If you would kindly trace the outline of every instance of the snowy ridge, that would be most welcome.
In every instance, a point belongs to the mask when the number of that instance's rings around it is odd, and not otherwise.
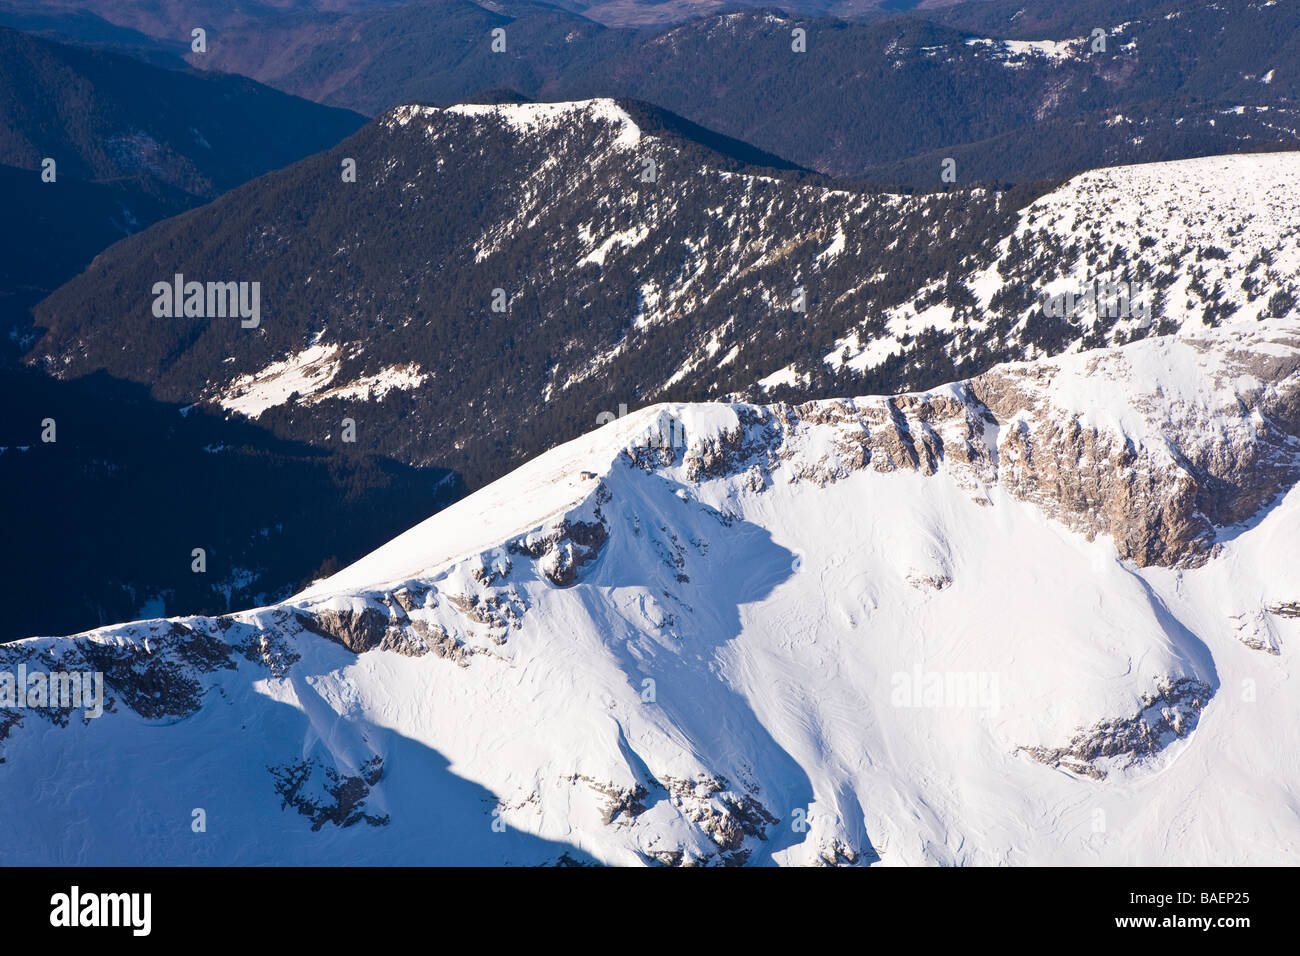
[[[525,136],[581,120],[608,124],[618,129],[612,145],[616,148],[629,149],[638,144],[642,134],[635,122],[614,100],[605,98],[548,103],[503,104],[498,105],[460,104],[446,108],[446,112],[468,116],[496,118]],[[399,113],[401,123],[407,114]]]
[[[519,139],[530,138],[569,131],[593,125],[610,129],[614,133],[608,147],[619,150],[630,150],[641,142],[642,132],[634,120],[615,100],[608,98],[594,98],[584,100],[532,103],[480,104],[464,103],[442,108],[410,104],[397,107],[390,111],[381,122],[389,129],[403,128],[414,122],[425,125],[431,131],[442,116],[460,116],[480,122],[486,121],[499,123]]]
[[[995,364],[1234,322],[1297,315],[1297,153],[1261,154],[1094,171],[1024,207],[1018,194],[962,188],[943,193],[900,195],[826,184],[795,171],[750,165],[764,160],[631,101],[589,100],[575,103],[397,107],[357,134],[358,182],[328,198],[287,172],[259,182],[255,207],[230,199],[200,216],[225,216],[267,258],[262,281],[279,288],[272,331],[231,341],[226,326],[198,320],[189,339],[171,322],[124,354],[115,317],[133,308],[127,299],[104,304],[89,280],[76,279],[51,300],[49,330],[32,359],[64,378],[96,370],[151,383],[155,396],[187,404],[206,402],[252,417],[279,436],[331,447],[344,417],[362,423],[357,446],[409,464],[452,467],[478,486],[624,405],[691,399],[753,400],[906,391],[980,373]],[[1046,303],[1121,281],[1151,313],[1101,318],[1094,303],[1064,316],[1047,315]],[[135,255],[105,253],[122,290],[153,282]],[[168,226],[147,239],[184,242],[179,269],[197,252]],[[489,372],[504,360],[519,365],[505,380]],[[473,453],[484,441],[502,450],[500,459]],[[84,308],[93,321],[61,322]],[[185,370],[168,355],[186,352]]]
[[[961,283],[972,295],[968,309],[946,300],[941,281],[929,285],[911,303],[884,311],[883,316],[838,341],[824,361],[865,371],[904,349],[902,342],[930,328],[955,334],[954,355],[1003,341],[1015,349],[1023,339],[1051,338],[1076,351],[1089,332],[1117,345],[1156,330],[1165,333],[1288,315],[1300,298],[1300,151],[1212,157],[1101,169],[1082,174],[1023,209],[1013,234],[1001,242],[991,264],[967,274]],[[1044,300],[1068,292],[1081,295],[1098,283],[1123,283],[1134,292],[1129,315],[1104,316],[1088,305],[1066,319],[1044,319]],[[1029,345],[1027,358],[1042,353],[1041,346]],[[1152,306],[1150,316],[1139,313],[1144,305]]]
[[[1296,862],[1300,855],[1300,730],[1293,664],[1300,628],[1300,324],[1272,321],[1012,366],[925,393],[790,405],[664,405],[641,410],[549,452],[284,604],[228,616],[135,622],[68,638],[36,638],[2,649],[8,661],[88,663],[106,672],[114,704],[99,721],[0,711],[0,792],[13,808],[0,832],[12,862],[560,862],[703,864]],[[196,843],[188,827],[191,806],[242,824]],[[128,783],[163,760],[178,769],[144,794]],[[93,807],[69,784],[94,770]],[[32,847],[30,834],[67,834],[64,844]],[[48,784],[39,801],[23,783],[40,770]]]

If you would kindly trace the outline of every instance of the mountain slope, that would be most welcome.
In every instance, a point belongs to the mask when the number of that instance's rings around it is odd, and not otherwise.
[[[1151,330],[1172,331],[1296,314],[1300,291],[1300,153],[1286,152],[1101,169],[1082,174],[1024,208],[1014,229],[998,243],[992,261],[960,277],[958,286],[972,293],[968,306],[953,308],[948,287],[937,283],[922,291],[913,303],[874,315],[824,357],[827,364],[889,376],[909,364],[909,342],[929,329],[940,333],[954,356],[977,350],[1001,354],[1026,348],[1052,353],[1081,341],[1088,346],[1144,336]],[[1078,297],[1072,314],[1055,314],[1047,302],[1068,292]],[[1116,288],[1103,295],[1098,292],[1106,284]]]
[[[1171,20],[1156,14],[1093,22],[1080,33],[1044,33],[1019,41],[910,18],[861,25],[755,13],[685,23],[600,64],[569,89],[586,96],[595,89],[646,99],[825,173],[938,189],[943,157],[959,158],[959,181],[1005,183],[1066,176],[1097,165],[1168,160],[1278,144],[1294,147],[1297,141],[1296,76],[1288,67],[1300,33],[1296,8],[1235,0],[1228,4],[1185,2]],[[1121,112],[1145,127],[1142,139],[1116,137],[1104,121]],[[1231,127],[1213,122],[1219,113],[1243,105],[1252,109]],[[798,26],[807,32],[807,53],[790,53],[791,31]],[[1257,105],[1275,110],[1281,124],[1266,125],[1252,111]],[[1092,28],[1105,32],[1106,50],[1093,50]]]
[[[374,115],[398,105],[415,102],[454,103],[492,88],[510,88],[539,98],[550,97],[566,77],[581,74],[606,57],[618,57],[636,38],[634,30],[611,30],[545,3],[478,4],[469,0],[423,0],[398,6],[383,6],[342,16],[327,12],[257,23],[227,33],[204,54],[188,57],[194,67],[242,74],[297,95]],[[507,29],[505,53],[491,53],[492,30]]]
[[[927,393],[790,406],[676,405],[647,409],[555,449],[284,604],[235,615],[126,624],[70,638],[36,638],[0,649],[10,666],[101,670],[113,706],[97,720],[48,711],[4,711],[1,843],[9,863],[785,863],[1294,863],[1298,852],[1295,655],[1299,631],[1300,325],[1274,321],[996,369]],[[73,787],[93,762],[98,789],[91,805]],[[130,782],[161,762],[177,768],[145,789]],[[207,832],[190,831],[193,808],[207,811]],[[38,770],[47,784],[39,801],[26,784]],[[1205,780],[1228,773],[1233,787],[1206,787]]]
[[[1288,315],[1295,305],[1294,254],[1296,153],[1263,154],[1089,172],[1042,196],[1043,188],[995,193],[975,188],[907,197],[744,163],[775,163],[634,102],[595,100],[569,103],[402,107],[333,149],[115,246],[36,310],[47,332],[29,358],[63,377],[97,370],[149,384],[162,401],[205,402],[251,417],[283,437],[329,446],[347,417],[356,421],[358,445],[416,465],[432,464],[461,471],[472,487],[625,409],[654,401],[768,396],[788,400],[924,388],[1013,360],[1219,322]],[[178,274],[192,281],[259,281],[263,317],[255,330],[234,319],[154,316],[154,286]],[[1153,317],[1075,313],[1067,320],[1045,315],[1044,298],[1091,279],[1123,280]],[[357,161],[357,183],[339,178],[345,157]],[[643,181],[647,160],[655,163],[656,181]]]
[[[362,118],[346,111],[322,107],[240,78],[151,66],[126,56],[69,46],[0,26],[0,203],[13,225],[0,238],[0,332],[8,349],[10,336],[30,336],[28,308],[86,267],[94,255],[115,241],[212,198],[223,191],[331,145],[357,128]],[[43,180],[46,159],[54,161],[54,182]]]
[[[60,175],[83,181],[129,180],[145,188],[158,184],[176,189],[206,200],[265,172],[332,145],[359,127],[361,119],[348,111],[320,107],[238,77],[159,69],[120,55],[59,44],[0,27],[0,157],[9,165],[38,171],[45,156],[57,159]]]
[[[1300,21],[1294,5],[1253,0],[1187,0],[1158,6],[1104,3],[1061,14],[1059,3],[1020,3],[1020,19],[984,3],[963,4],[951,13],[919,11],[865,23],[763,10],[717,13],[656,30],[605,29],[579,16],[532,4],[479,5],[466,0],[437,1],[252,24],[189,60],[201,68],[243,73],[296,94],[374,115],[406,102],[452,103],[504,86],[536,99],[574,99],[606,96],[641,99],[823,173],[866,178],[877,184],[940,188],[940,160],[957,157],[960,182],[1018,183],[1067,176],[1094,166],[1176,159],[1300,144],[1296,58]],[[1142,128],[1135,136],[1106,124],[1117,112]],[[493,53],[490,33],[505,29],[507,48]],[[792,51],[794,30],[804,30],[805,52]],[[1093,29],[1104,31],[1105,49],[1094,49]],[[1249,109],[1227,123],[1222,116],[1241,105]]]
[[[148,382],[161,400],[210,402],[247,415],[287,438],[323,443],[347,416],[359,423],[358,443],[414,464],[432,463],[461,470],[472,484],[587,428],[602,412],[755,369],[747,348],[762,356],[749,381],[770,370],[771,352],[798,347],[813,325],[846,329],[859,306],[850,293],[881,268],[880,249],[899,265],[861,292],[869,301],[892,305],[978,248],[979,238],[1014,220],[998,198],[983,192],[910,197],[839,188],[794,170],[747,166],[744,162],[782,163],[640,104],[596,100],[571,103],[400,107],[328,152],[262,179],[117,245],[38,308],[38,321],[50,329],[31,357],[64,377],[103,368],[120,377]],[[262,319],[253,330],[232,319],[154,316],[154,287],[178,273],[195,281],[259,281]],[[343,159],[356,160],[358,182],[341,181]],[[806,285],[806,309],[797,313],[796,289]],[[119,348],[126,326],[135,348]]]

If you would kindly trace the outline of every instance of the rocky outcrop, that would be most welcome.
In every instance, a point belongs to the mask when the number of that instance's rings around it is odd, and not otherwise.
[[[303,630],[331,640],[358,654],[374,650],[392,651],[406,656],[417,657],[430,653],[453,660],[463,666],[474,651],[448,633],[442,625],[427,619],[423,612],[438,607],[437,592],[431,587],[408,584],[395,590],[356,596],[356,601],[366,602],[359,610],[354,607],[335,608],[325,604],[301,607],[294,612],[294,620]],[[455,604],[455,598],[448,598],[449,602]]]
[[[856,866],[862,863],[870,863],[878,861],[879,857],[874,854],[861,853],[840,840],[833,840],[821,847],[818,856],[818,861],[821,865],[829,867]]]
[[[1125,718],[1101,721],[1073,737],[1067,745],[1060,747],[1021,747],[1017,750],[1046,765],[1067,770],[1097,779],[1104,779],[1112,768],[1124,769],[1153,757],[1174,741],[1190,734],[1198,722],[1201,710],[1214,693],[1210,686],[1191,677],[1158,684],[1153,693],[1144,696],[1139,713]]]
[[[299,614],[295,616],[302,629],[337,642],[358,654],[381,646],[388,638],[390,628],[388,618],[373,607],[367,607],[360,611],[324,609],[317,610],[310,614]]]
[[[1249,519],[1300,479],[1300,329],[1287,325],[1243,332],[1217,341],[1169,340],[1070,358],[1068,369],[1059,361],[1002,367],[972,381],[971,390],[1000,423],[998,479],[1002,487],[1088,537],[1110,534],[1121,557],[1140,565],[1197,566],[1213,554],[1217,530]],[[1124,427],[1069,405],[1072,396],[1053,384],[1064,376],[1112,384]],[[1201,366],[1191,395],[1168,397],[1161,383],[1144,381],[1143,361],[1188,362],[1177,350],[1197,352]]]
[[[387,814],[367,813],[366,800],[385,774],[382,757],[377,755],[361,766],[357,774],[340,774],[335,768],[323,766],[314,758],[268,769],[275,781],[275,792],[281,796],[283,810],[291,808],[311,819],[312,831],[319,831],[328,823],[340,828],[350,827],[362,822],[375,827],[387,825],[391,820]]]
[[[645,801],[649,794],[648,789],[640,783],[629,786],[622,786],[612,783],[604,783],[585,775],[575,775],[574,782],[582,782],[603,798],[604,825],[612,825],[621,819],[631,823],[647,809]]]
[[[556,587],[569,587],[576,583],[579,569],[597,557],[608,538],[608,527],[601,521],[587,522],[565,519],[552,529],[511,542],[509,549],[512,553],[524,554],[537,561],[539,570]]]
[[[736,793],[725,778],[701,775],[696,780],[687,780],[666,776],[661,779],[671,801],[689,821],[704,832],[719,849],[723,864],[736,865],[745,862],[749,854],[745,847],[747,838],[767,840],[767,828],[780,822],[754,796]]]
[[[827,484],[869,468],[882,474],[906,469],[930,476],[942,470],[981,504],[989,504],[988,489],[998,487],[1088,538],[1110,535],[1120,556],[1139,566],[1197,566],[1213,555],[1219,530],[1250,519],[1300,480],[1300,326],[1275,322],[1203,339],[1159,339],[1047,361],[1003,366],[971,380],[925,393],[791,405],[735,406],[740,425],[703,436],[689,435],[669,417],[668,429],[682,439],[674,443],[640,442],[623,453],[634,465],[651,470],[681,466],[685,479],[697,482],[741,476],[748,490],[761,492],[781,467],[792,480]],[[662,420],[650,433],[664,432]]]

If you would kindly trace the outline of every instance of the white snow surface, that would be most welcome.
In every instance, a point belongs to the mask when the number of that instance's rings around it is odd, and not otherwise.
[[[314,345],[269,365],[255,373],[244,375],[234,380],[224,392],[215,398],[224,409],[255,419],[270,408],[284,403],[295,392],[305,396],[327,387],[339,372],[338,347],[330,345]]]
[[[9,863],[542,863],[568,856],[614,864],[723,860],[737,851],[716,823],[769,814],[742,843],[749,864],[1294,864],[1300,861],[1300,619],[1269,618],[1281,652],[1270,656],[1241,642],[1235,619],[1300,596],[1300,490],[1294,488],[1247,525],[1224,532],[1221,553],[1198,569],[1139,568],[1118,559],[1110,539],[1086,540],[1002,488],[944,461],[934,474],[851,467],[842,440],[845,426],[816,420],[819,408],[874,409],[883,398],[811,405],[776,438],[782,455],[767,475],[745,467],[713,478],[690,467],[741,426],[745,405],[662,405],[638,411],[546,453],[283,604],[236,615],[237,625],[287,643],[300,658],[279,674],[250,659],[202,676],[202,708],[180,719],[147,719],[130,709],[60,728],[30,716],[2,742],[0,844]],[[1058,359],[1044,388],[1056,407],[1152,444],[1188,405],[1227,417],[1238,394],[1220,381],[1216,351],[1163,338],[1132,344],[1098,367],[1095,353]],[[1099,780],[1033,761],[1018,748],[1064,746],[1078,729],[1136,714],[1156,682],[1190,678],[1214,689],[1194,731]],[[437,624],[475,653],[465,662],[372,649],[359,655],[294,625],[294,614],[379,608],[378,597],[402,585],[433,589],[411,618]],[[366,806],[388,823],[321,826],[282,806],[267,768],[309,758],[354,777],[376,755],[386,767]],[[516,544],[539,541],[561,521],[606,522],[609,538],[571,586],[557,586]],[[642,469],[628,455],[673,421],[684,425],[685,445],[670,462]],[[156,645],[168,621],[103,628],[78,639],[108,646]],[[499,634],[456,609],[470,596],[514,607],[520,621]],[[1295,354],[1268,334],[1296,324],[1262,323],[1260,332],[1215,333],[1269,355]],[[933,700],[903,700],[899,688],[932,685],[935,674],[950,690]],[[610,818],[606,792],[643,793]],[[974,704],[950,691],[965,680],[984,689]],[[56,650],[74,639],[32,638],[21,647]],[[207,809],[208,833],[190,832],[191,808]],[[961,386],[945,386],[930,397],[961,397]]]
[[[635,147],[640,140],[641,130],[629,114],[609,97],[573,101],[540,103],[500,104],[461,104],[448,107],[444,112],[474,117],[496,117],[521,134],[531,134],[543,129],[594,119],[613,125],[616,129],[615,147],[625,149]],[[436,108],[410,106],[401,109],[427,115]]]
[[[379,400],[392,390],[415,390],[432,377],[415,363],[385,368],[376,373],[359,377],[351,381],[338,382],[341,348],[335,344],[313,344],[254,373],[242,375],[212,397],[225,409],[255,420],[271,408],[284,404],[296,392],[301,403],[310,404],[331,399]]]
[[[1004,276],[999,269],[1008,266],[1010,240],[1003,240],[995,262],[963,277],[976,302],[969,328],[976,337],[992,315],[991,300],[1005,289],[1026,303],[1015,326],[1022,329],[1031,315],[1042,311],[1042,297],[1082,292],[1095,282],[1132,282],[1135,305],[1163,297],[1163,318],[1173,329],[1193,332],[1205,329],[1204,312],[1219,301],[1235,309],[1223,322],[1249,325],[1271,316],[1272,294],[1285,291],[1300,301],[1300,151],[1285,151],[1200,158],[1104,168],[1082,173],[1023,209],[1013,236],[1026,245],[1040,229],[1058,238],[1064,247],[1077,242],[1084,250],[1072,261],[1051,260],[1062,268],[1053,280],[1029,284],[1023,267]],[[840,338],[823,360],[833,368],[845,364],[859,372],[871,369],[902,348],[900,343],[930,327],[948,331],[958,326],[953,307],[941,304],[920,308],[911,302],[884,311],[888,334],[867,337],[856,330]],[[1108,337],[1128,335],[1152,323],[1137,314],[1120,319]],[[1076,320],[1081,327],[1089,327],[1096,316],[1084,313]],[[1138,278],[1139,264],[1150,270],[1148,279]],[[1027,274],[1035,276],[1047,271],[1035,266]]]
[[[1075,38],[1063,40],[996,40],[984,38],[972,38],[965,41],[967,46],[976,47],[986,47],[994,51],[995,55],[1011,66],[1020,65],[1025,58],[1041,57],[1051,62],[1059,62],[1080,56],[1085,53],[1089,42],[1089,38]]]

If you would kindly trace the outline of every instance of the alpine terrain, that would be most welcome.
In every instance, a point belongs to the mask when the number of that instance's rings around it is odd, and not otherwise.
[[[34,310],[46,332],[26,359],[60,378],[100,371],[149,385],[158,400],[207,405],[249,418],[284,438],[337,449],[344,418],[356,423],[356,445],[413,464],[454,468],[475,486],[616,414],[651,402],[733,398],[798,400],[927,388],[1010,361],[1233,321],[1297,314],[1300,152],[1266,153],[1097,170],[1060,185],[906,195],[828,181],[640,102],[599,100],[396,108],[334,148],[233,190],[210,204],[118,243]],[[257,327],[209,310],[204,288],[237,280],[260,285]],[[1047,303],[1068,293],[1071,314],[1054,316]],[[347,160],[356,163],[356,183],[341,177]]]
[[[336,907],[338,917],[290,919],[339,894],[338,866],[975,867],[998,868],[954,889],[872,879],[869,898],[896,921],[942,912],[944,929],[998,921],[1028,937],[1104,928],[1247,929],[1265,905],[1285,906],[1273,874],[1241,867],[1300,866],[1300,0],[0,0],[0,497],[6,500],[0,622],[0,866],[43,867],[2,893],[14,925],[192,936],[193,926],[299,944],[350,924],[375,939],[372,909]],[[530,919],[504,881],[535,874],[455,874],[454,898],[500,909],[535,940],[547,918]],[[407,874],[344,871],[382,902],[411,896]],[[238,865],[242,904],[227,917],[218,900]],[[730,907],[673,904],[714,924]],[[1117,867],[1061,877],[1022,867]],[[425,908],[389,906],[387,929]]]
[[[920,393],[790,404],[656,404],[560,445],[282,604],[227,615],[150,620],[0,647],[9,668],[103,672],[103,715],[45,708],[3,711],[0,837],[4,863],[432,863],[801,864],[1296,863],[1299,700],[1293,664],[1300,629],[1300,323],[1268,320],[1014,364]],[[191,832],[193,807],[207,812],[207,832]]]

